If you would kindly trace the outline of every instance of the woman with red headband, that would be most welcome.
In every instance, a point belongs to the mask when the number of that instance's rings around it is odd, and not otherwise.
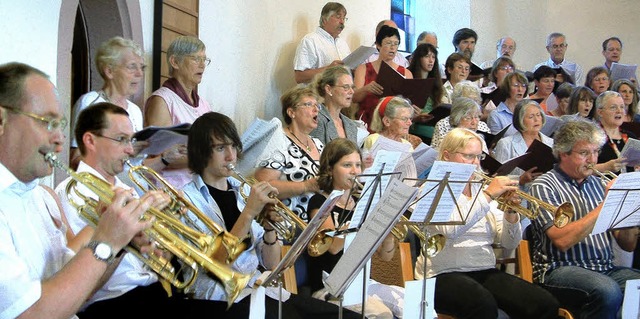
[[[370,135],[364,140],[363,149],[367,150],[371,148],[376,141],[381,136],[403,143],[411,144],[406,138],[410,127],[412,123],[413,114],[414,110],[410,102],[402,97],[389,96],[382,99],[376,107],[374,111],[370,128],[375,133]]]

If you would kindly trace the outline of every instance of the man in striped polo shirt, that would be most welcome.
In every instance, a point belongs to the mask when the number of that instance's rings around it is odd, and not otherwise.
[[[531,194],[545,202],[558,206],[565,202],[572,203],[576,214],[565,227],[559,228],[553,225],[553,213],[542,209],[538,218],[532,221],[534,246],[533,258],[534,280],[549,289],[559,300],[562,307],[577,304],[582,317],[593,318],[615,318],[621,307],[626,280],[640,279],[640,271],[634,269],[614,266],[611,244],[614,239],[625,250],[632,251],[635,247],[638,235],[638,227],[614,230],[592,236],[591,232],[602,208],[606,190],[600,180],[593,176],[592,165],[597,163],[599,151],[605,140],[605,134],[595,123],[580,120],[566,123],[555,133],[553,151],[558,163],[554,168],[534,181],[531,187]]]

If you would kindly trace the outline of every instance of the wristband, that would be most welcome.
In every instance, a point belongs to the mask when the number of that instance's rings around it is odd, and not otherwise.
[[[161,161],[165,166],[169,166],[170,164],[162,155],[161,157]]]
[[[275,229],[264,229],[265,234],[266,233],[271,232],[275,232]]]
[[[264,235],[263,237],[263,243],[268,246],[271,246],[277,243],[278,239],[277,241],[277,237],[273,242],[270,243],[266,241]]]

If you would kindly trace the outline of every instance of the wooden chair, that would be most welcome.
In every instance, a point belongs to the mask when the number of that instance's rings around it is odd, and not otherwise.
[[[297,285],[297,281],[295,271],[295,267],[293,266],[283,272],[283,288],[293,294],[297,294],[298,292]],[[291,245],[283,245],[281,251],[281,258],[284,258],[287,252],[291,249]]]
[[[413,267],[411,255],[410,243],[401,242],[391,261],[383,261],[375,255],[372,257],[371,278],[383,284],[394,285],[404,287],[404,283],[405,281],[414,279]]]

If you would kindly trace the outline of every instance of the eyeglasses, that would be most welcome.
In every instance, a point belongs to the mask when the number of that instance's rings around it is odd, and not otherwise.
[[[480,161],[484,160],[486,158],[486,154],[484,153],[476,155],[477,154],[468,154],[460,152],[455,152],[461,155],[467,160],[472,161],[476,159]]]
[[[497,69],[508,71],[513,71],[514,69],[513,67],[506,65],[508,66],[502,66]]]
[[[572,151],[572,152],[577,154],[584,159],[594,156],[599,156],[601,152],[601,150],[599,149],[597,150],[588,150],[576,151]]]
[[[336,18],[337,20],[341,20],[345,22],[348,21],[348,18],[342,15],[333,15],[332,17]]]
[[[609,81],[609,77],[604,76],[602,77],[597,77],[593,79],[593,81],[598,82],[605,81]]]
[[[625,105],[611,105],[607,107],[604,108],[609,111],[614,112],[619,111],[617,110],[625,111],[626,109]]]
[[[319,110],[319,106],[317,102],[307,102],[303,103],[300,103],[296,104],[296,107],[312,108],[316,108],[314,109]]]
[[[354,85],[344,84],[346,85],[335,85],[332,87],[337,87],[341,88],[346,91],[350,90],[348,89],[355,90],[356,88],[356,86]]]
[[[506,45],[502,44],[504,45],[501,45],[501,49],[503,49],[514,50],[515,48],[514,46]]]
[[[12,112],[30,117],[31,118],[42,122],[46,124],[48,132],[52,132],[57,129],[61,130],[61,131],[65,129],[68,123],[67,119],[63,117],[63,118],[58,119],[47,117],[40,116],[36,114],[5,106],[6,109]]]
[[[461,71],[465,71],[466,72],[470,71],[470,67],[468,66],[465,67],[461,65],[456,65],[455,68]]]
[[[144,64],[131,63],[124,66],[127,71],[131,73],[134,73],[139,70],[142,72],[144,72],[147,66]]]
[[[470,116],[465,116],[460,119],[467,121],[478,120],[479,120],[480,117],[477,115],[468,115]]]
[[[400,43],[399,41],[384,41],[386,42],[382,42],[382,46],[387,47],[398,47]]]
[[[188,57],[193,61],[197,63],[197,64],[201,64],[204,63],[206,67],[207,66],[211,63],[211,59],[206,57],[196,56],[190,55],[186,57]]]
[[[137,139],[135,138],[131,138],[123,136],[122,136],[115,138],[110,137],[100,134],[94,133],[96,136],[108,139],[112,141],[116,142],[122,146],[127,146],[130,144],[132,145],[137,142]]]
[[[395,117],[392,119],[396,119],[401,121],[402,122],[406,122],[411,120],[413,118],[404,116],[402,117]]]
[[[549,46],[553,49],[563,49],[567,47],[567,44],[565,43],[561,43],[563,44],[558,44],[551,45]]]
[[[510,85],[515,88],[521,88],[519,87],[525,88],[528,86],[522,83],[515,83]]]

